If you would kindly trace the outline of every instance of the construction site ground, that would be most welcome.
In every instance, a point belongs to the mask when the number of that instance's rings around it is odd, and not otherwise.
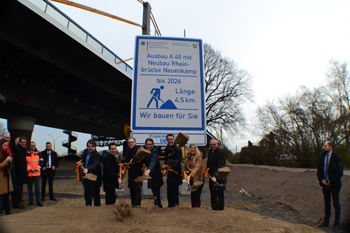
[[[167,208],[166,191],[166,183],[161,187],[162,209],[154,207],[152,196],[143,195],[141,207],[131,209],[131,215],[119,220],[113,212],[117,206],[104,204],[104,193],[101,187],[101,207],[85,207],[82,184],[78,182],[74,172],[75,161],[61,160],[55,178],[54,183],[56,202],[45,198],[44,207],[28,206],[27,186],[24,187],[24,210],[12,209],[10,215],[0,214],[0,232],[23,232],[27,233],[35,232],[147,232],[177,233],[196,232],[330,232],[332,227],[319,229],[317,225],[322,219],[324,212],[322,192],[317,180],[315,169],[297,169],[267,166],[245,165],[236,165],[228,164],[231,170],[228,177],[227,188],[225,192],[225,211],[212,211],[210,204],[210,197],[207,178],[205,182],[201,198],[202,202],[201,208],[191,208],[189,195],[180,196],[180,206],[173,208]],[[344,171],[343,184],[340,195],[342,210],[340,233],[350,232],[350,171]],[[127,187],[127,177],[124,177],[122,184],[126,191],[118,193],[117,203],[122,202],[130,203],[130,196]]]

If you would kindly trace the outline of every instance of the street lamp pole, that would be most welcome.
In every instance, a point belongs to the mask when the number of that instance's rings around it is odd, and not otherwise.
[[[62,136],[59,136],[54,139],[54,137],[52,135],[48,134],[52,139],[53,141],[54,146],[53,149],[55,152],[55,143],[58,138]]]

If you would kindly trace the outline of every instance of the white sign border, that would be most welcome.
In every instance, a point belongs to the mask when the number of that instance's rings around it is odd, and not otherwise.
[[[145,132],[154,131],[165,131],[170,132],[190,131],[194,133],[204,133],[206,129],[206,121],[205,102],[204,79],[203,60],[204,62],[203,53],[203,47],[201,39],[186,38],[170,37],[165,37],[143,36],[136,36],[135,45],[134,68],[134,72],[132,86],[132,95],[131,118],[131,129],[134,131],[141,131]],[[199,60],[200,58],[200,68],[201,92],[201,113],[202,117],[201,122],[202,123],[200,127],[157,127],[148,127],[144,126],[140,127],[140,126],[136,127],[136,110],[137,108],[136,103],[137,87],[138,65],[138,54],[139,42],[141,39],[160,40],[188,41],[195,42],[199,44],[200,55]]]

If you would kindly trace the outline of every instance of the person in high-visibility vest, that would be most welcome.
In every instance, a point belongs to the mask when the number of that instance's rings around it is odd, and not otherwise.
[[[36,148],[36,144],[34,141],[30,142],[26,156],[27,167],[28,175],[28,187],[29,201],[29,205],[33,205],[33,184],[34,182],[35,189],[35,193],[36,201],[38,206],[42,207],[43,205],[40,200],[40,188],[39,184],[41,173],[41,166],[42,168],[44,162],[43,158],[41,154]]]

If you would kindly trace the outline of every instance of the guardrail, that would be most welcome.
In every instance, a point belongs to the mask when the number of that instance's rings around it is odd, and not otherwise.
[[[79,25],[61,11],[51,3],[47,0],[27,0],[37,6],[41,10],[45,13],[49,15],[59,23],[65,27],[83,40],[111,61],[120,67],[127,72],[132,75],[133,68],[130,66],[119,57],[115,54],[102,43],[94,37]]]

